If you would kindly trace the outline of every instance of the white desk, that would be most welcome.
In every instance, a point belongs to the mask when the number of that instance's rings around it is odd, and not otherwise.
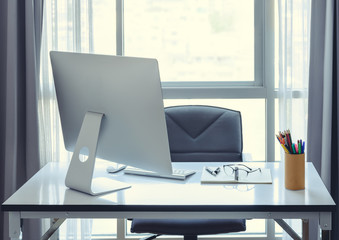
[[[250,166],[267,167],[271,169],[273,184],[264,184],[248,185],[248,191],[240,191],[237,184],[200,184],[201,169],[206,163],[173,163],[176,168],[196,169],[198,172],[184,181],[127,175],[122,173],[108,175],[103,164],[97,164],[95,176],[105,175],[114,179],[127,182],[133,185],[130,189],[95,197],[65,188],[64,182],[67,166],[63,164],[49,163],[35,175],[5,202],[1,205],[3,211],[9,211],[10,221],[10,239],[18,239],[20,231],[20,219],[27,218],[142,218],[246,218],[279,219],[288,218],[309,219],[314,218],[319,219],[320,226],[323,231],[323,236],[327,236],[332,227],[331,222],[331,213],[335,208],[335,204],[312,164],[306,163],[306,173],[305,190],[293,191],[284,189],[284,167],[278,163],[255,163],[245,163]],[[220,166],[222,163],[208,163],[209,166]]]

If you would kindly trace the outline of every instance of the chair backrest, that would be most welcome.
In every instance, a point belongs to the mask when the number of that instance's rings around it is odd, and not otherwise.
[[[176,106],[165,108],[165,111],[171,158],[173,162],[235,162],[242,161],[242,150],[243,148],[241,112],[223,108],[207,106]]]

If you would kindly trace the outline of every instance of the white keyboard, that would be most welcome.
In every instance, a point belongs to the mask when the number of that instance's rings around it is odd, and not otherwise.
[[[170,175],[161,175],[155,172],[147,171],[142,169],[131,167],[127,167],[124,171],[124,173],[129,174],[139,175],[155,177],[166,178],[182,180],[185,180],[186,178],[187,177],[194,174],[196,172],[192,170],[180,169],[173,169],[173,173]]]

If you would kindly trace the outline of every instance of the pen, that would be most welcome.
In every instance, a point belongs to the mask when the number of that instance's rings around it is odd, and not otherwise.
[[[293,142],[292,139],[290,132],[290,130],[288,130],[288,132],[290,140],[291,146]]]
[[[285,145],[288,150],[289,148],[289,137],[287,133],[288,132],[285,132],[286,140]]]
[[[278,135],[276,135],[276,137],[279,143],[281,144],[282,143]]]
[[[206,171],[210,173],[211,175],[216,176],[220,171],[220,167],[219,167],[216,169],[214,171],[207,167],[206,168],[205,167]]]
[[[285,145],[281,144],[281,145],[286,153],[290,153],[289,152]]]
[[[287,135],[288,136],[289,144],[288,143],[290,151],[293,152],[292,147],[292,141],[289,129]]]
[[[293,153],[295,154],[296,153],[294,144],[292,144]]]

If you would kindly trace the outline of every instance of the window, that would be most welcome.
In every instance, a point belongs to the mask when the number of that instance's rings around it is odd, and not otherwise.
[[[275,134],[276,130],[274,78],[274,0],[101,0],[47,0],[45,4],[44,37],[42,45],[42,79],[47,82],[41,84],[45,107],[52,115],[50,124],[51,131],[58,132],[59,124],[53,120],[58,118],[51,75],[48,71],[48,50],[57,50],[87,52],[157,58],[159,62],[165,106],[189,104],[202,104],[219,106],[242,111],[244,146],[244,152],[251,153],[252,159],[262,161],[275,161]],[[93,239],[134,238],[134,235],[124,235],[129,232],[124,221],[108,220],[93,220]],[[275,234],[273,221],[249,220],[247,233],[237,235],[237,238],[272,239]],[[63,148],[62,137],[60,133],[53,133],[53,138],[58,135],[59,139],[55,139],[55,152]],[[227,236],[213,236],[212,238],[227,238]],[[60,238],[64,237],[61,231]],[[67,231],[65,226],[62,231]]]
[[[152,57],[159,60],[163,82],[254,82],[254,58],[255,43],[254,26],[254,0],[243,1],[225,0],[189,0],[185,1],[175,0],[171,1],[145,0],[134,1],[130,0],[124,0],[124,41],[123,46],[124,54],[130,56]]]

